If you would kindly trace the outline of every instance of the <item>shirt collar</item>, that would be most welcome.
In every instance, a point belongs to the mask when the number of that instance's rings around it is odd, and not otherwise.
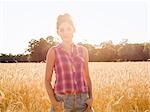
[[[73,41],[72,43],[72,47],[76,47],[76,45]],[[61,48],[63,48],[63,42],[61,42],[60,45]]]

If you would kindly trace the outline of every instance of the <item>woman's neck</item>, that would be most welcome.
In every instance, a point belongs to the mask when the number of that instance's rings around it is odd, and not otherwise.
[[[72,41],[68,42],[64,42],[63,40],[63,45],[65,49],[71,49],[73,41],[72,43]]]

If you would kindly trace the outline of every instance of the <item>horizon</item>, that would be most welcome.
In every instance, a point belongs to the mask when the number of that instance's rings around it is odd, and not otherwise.
[[[93,45],[97,45],[105,41],[111,40],[114,44],[118,44],[123,39],[128,39],[128,43],[139,43],[150,42],[150,21],[149,23],[150,17],[150,2],[145,0],[146,1],[133,1],[129,2],[129,1],[125,2],[125,1],[119,2],[114,0],[112,1],[98,1],[90,2],[92,1],[80,2],[79,1],[73,2],[65,2],[67,1],[60,2],[56,1],[56,2],[52,1],[48,2],[49,1],[40,2],[10,2],[3,2],[5,1],[0,2],[0,25],[1,23],[0,30],[1,30],[0,35],[0,53],[7,54],[11,53],[12,54],[23,54],[28,47],[28,42],[32,39],[47,38],[45,37],[51,36],[55,37],[56,40],[60,40],[56,32],[56,19],[59,14],[69,13],[72,17],[76,27],[76,32],[74,36],[74,42],[85,42],[89,43]]]

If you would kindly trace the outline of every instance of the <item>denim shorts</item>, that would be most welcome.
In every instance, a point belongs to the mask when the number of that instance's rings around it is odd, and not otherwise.
[[[51,107],[49,112],[84,112],[86,110],[87,106],[86,101],[89,97],[88,93],[79,93],[77,94],[69,94],[67,95],[55,94],[55,97],[58,102],[62,102],[62,107],[58,107],[60,108],[57,110],[58,109],[52,106]]]

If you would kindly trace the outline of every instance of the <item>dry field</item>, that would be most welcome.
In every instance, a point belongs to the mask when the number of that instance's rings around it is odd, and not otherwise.
[[[100,62],[98,63],[89,63],[90,73],[93,85],[93,89],[94,99],[93,105],[95,112],[150,112],[150,62],[106,62]],[[44,84],[45,67],[45,63],[4,63],[0,63],[0,112],[47,112],[50,106],[50,101],[46,92]]]

